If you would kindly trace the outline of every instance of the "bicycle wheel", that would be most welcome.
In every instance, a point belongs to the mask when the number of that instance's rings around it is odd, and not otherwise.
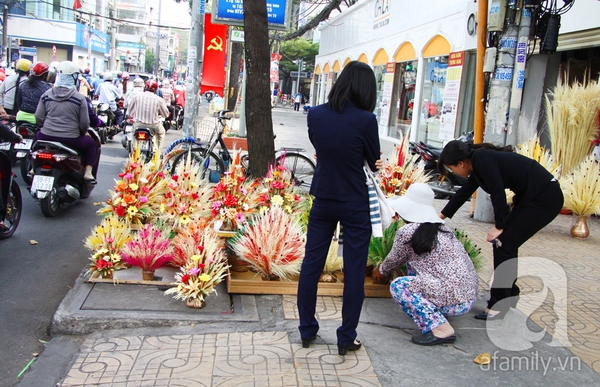
[[[276,159],[277,165],[284,165],[286,169],[292,173],[292,177],[296,185],[303,191],[308,192],[315,172],[315,164],[307,157],[301,154],[293,152],[288,152],[278,156]]]
[[[192,163],[200,165],[201,175],[202,180],[206,179],[213,183],[217,183],[225,171],[224,163],[215,153],[211,152],[207,154],[205,148],[192,148],[189,152],[185,152],[174,157],[173,161],[173,165],[171,169],[171,174],[175,174],[179,165],[186,162],[189,154]]]

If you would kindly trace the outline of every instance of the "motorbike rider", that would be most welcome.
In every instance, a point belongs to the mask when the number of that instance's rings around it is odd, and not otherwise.
[[[116,83],[117,89],[118,87],[121,91],[123,96],[125,96],[132,87],[132,83],[130,81],[130,76],[128,72],[123,72],[121,75],[120,79]]]
[[[161,151],[165,134],[165,130],[160,121],[159,115],[166,117],[170,114],[164,99],[155,94],[158,87],[158,82],[152,81],[147,91],[135,95],[132,99],[129,105],[129,114],[133,117],[134,121],[133,127],[134,131],[139,127],[146,127],[152,129],[157,139],[157,149]]]
[[[36,134],[35,140],[41,140],[56,141],[77,149],[82,152],[85,164],[85,172],[83,177],[88,183],[96,184],[92,171],[97,162],[99,150],[94,139],[86,135],[90,124],[90,119],[87,99],[78,91],[79,73],[79,67],[70,61],[63,61],[58,65],[55,86],[43,94],[35,112],[35,116],[38,124],[42,128]]]
[[[124,102],[124,109],[128,109],[131,101],[136,95],[144,92],[145,84],[144,80],[141,78],[137,78],[133,80],[132,85],[133,83],[133,88],[125,95]]]
[[[46,80],[50,69],[49,65],[43,62],[38,62],[32,67],[30,74],[29,79],[21,85],[17,93],[14,106],[14,110],[17,111],[16,118],[17,122],[29,122],[36,125],[36,120],[34,114],[41,97],[46,91],[52,87]]]
[[[13,143],[18,143],[23,140],[22,136],[13,132],[10,128],[5,125],[0,123],[0,141],[7,141]],[[0,231],[4,231],[8,229],[3,220],[4,216],[5,207],[4,186],[5,182],[2,180],[2,176],[8,176],[3,173],[0,176]],[[4,165],[0,165],[0,167],[5,167],[10,174],[10,161],[6,158]],[[2,155],[1,157],[7,157],[3,155]]]
[[[172,88],[171,90],[171,85],[168,79],[164,79],[162,83],[162,89],[161,87],[162,97],[165,101],[167,107],[169,111],[169,116],[166,118],[169,120],[173,120],[174,118],[174,109],[173,104],[175,100],[175,98]]]
[[[98,101],[101,103],[108,103],[110,110],[114,114],[113,124],[120,127],[123,120],[124,116],[123,112],[118,108],[116,100],[122,99],[123,95],[119,89],[112,83],[113,79],[113,74],[109,72],[104,74],[104,82],[99,85],[97,90],[94,94],[98,96]]]
[[[0,115],[5,115],[7,114],[12,115],[16,114],[16,110],[14,110],[14,102],[19,88],[28,78],[29,72],[32,66],[32,62],[26,59],[19,59],[16,63],[15,67],[16,73],[10,76],[6,77],[0,86]]]
[[[181,85],[177,85],[174,90],[175,102],[175,104],[181,106],[181,107],[185,107],[186,93],[185,87]]]

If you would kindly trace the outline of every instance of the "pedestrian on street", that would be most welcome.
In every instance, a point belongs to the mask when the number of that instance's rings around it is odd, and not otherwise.
[[[301,102],[302,102],[302,94],[297,92],[294,98],[294,109],[295,111],[299,111]]]
[[[445,206],[440,215],[442,219],[452,217],[456,212],[472,195],[479,186],[491,196],[494,213],[494,227],[488,232],[486,240],[493,244],[494,277],[486,310],[474,317],[483,320],[496,320],[504,318],[510,307],[516,307],[520,291],[516,284],[517,276],[517,260],[519,247],[554,219],[563,207],[563,195],[558,181],[543,167],[537,161],[513,152],[511,147],[498,147],[490,143],[468,144],[458,140],[452,140],[445,146],[439,158],[438,167],[441,173],[445,173],[446,167],[455,173],[468,179]],[[508,207],[505,191],[508,187],[515,193],[512,210]]]
[[[465,314],[471,309],[477,298],[478,276],[471,260],[463,245],[444,223],[433,206],[434,196],[433,190],[425,183],[415,183],[410,186],[404,196],[390,200],[390,204],[406,223],[397,231],[392,249],[381,265],[375,268],[372,275],[374,279],[382,280],[405,262],[408,276],[397,277],[391,284],[390,291],[395,301],[402,309],[417,325],[423,334],[412,336],[413,343],[421,345],[431,345],[452,343],[456,340],[455,331],[444,316],[457,316]]]
[[[375,171],[381,164],[377,119],[373,112],[376,102],[376,80],[372,70],[368,65],[353,60],[343,70],[328,96],[328,103],[311,108],[307,117],[309,138],[315,149],[318,160],[310,191],[314,198],[309,218],[305,253],[298,284],[297,301],[300,322],[299,329],[303,347],[308,348],[317,335],[319,324],[315,317],[317,291],[319,278],[322,273],[332,238],[339,221],[344,230],[344,245],[343,254],[344,276],[342,323],[337,330],[338,353],[342,355],[359,349],[361,345],[356,332],[365,295],[364,286],[366,264],[371,231],[368,190],[363,167],[366,161],[371,170]]]

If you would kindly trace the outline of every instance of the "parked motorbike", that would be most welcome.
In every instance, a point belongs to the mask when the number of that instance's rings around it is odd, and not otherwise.
[[[419,154],[417,162],[423,162],[425,172],[429,173],[431,177],[429,184],[435,194],[435,198],[440,199],[445,199],[453,196],[460,187],[465,184],[467,179],[449,171],[444,175],[439,172],[437,168],[439,157],[443,148],[436,147],[420,142],[409,142],[409,151],[413,154]],[[458,138],[466,142],[473,138],[466,134]]]
[[[27,122],[19,122],[17,128],[17,133],[23,137],[23,142],[13,146],[16,151],[16,156],[20,161],[20,169],[22,178],[27,185],[30,185],[32,180],[30,173],[32,169],[31,155],[30,155],[33,142],[35,138],[35,134],[39,131],[39,127],[37,125]]]
[[[32,197],[40,203],[41,210],[44,216],[49,217],[56,216],[62,203],[72,203],[79,199],[87,198],[96,185],[83,179],[85,166],[80,152],[61,143],[52,141],[39,140],[34,144],[31,155],[34,173],[30,190]],[[88,129],[88,134],[96,141],[98,148],[98,160],[93,164],[97,165],[100,157],[100,137],[94,129]],[[93,176],[97,177],[97,166],[92,172]]]
[[[0,240],[8,238],[14,234],[19,223],[22,211],[22,198],[20,188],[16,181],[16,176],[11,169],[12,165],[9,157],[4,152],[0,152],[0,193],[4,204],[4,208],[0,208],[0,221],[4,222],[0,229]]]

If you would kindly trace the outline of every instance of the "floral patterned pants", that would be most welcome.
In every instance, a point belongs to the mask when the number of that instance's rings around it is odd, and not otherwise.
[[[408,276],[406,277],[400,277],[396,279],[391,283],[390,288],[391,293],[395,301],[410,318],[412,318],[422,332],[426,333],[438,327],[447,322],[445,316],[459,316],[468,312],[474,304],[475,300],[456,305],[451,305],[442,307],[438,307],[430,301],[425,298],[421,293],[412,293],[408,288],[410,281],[416,277]]]

